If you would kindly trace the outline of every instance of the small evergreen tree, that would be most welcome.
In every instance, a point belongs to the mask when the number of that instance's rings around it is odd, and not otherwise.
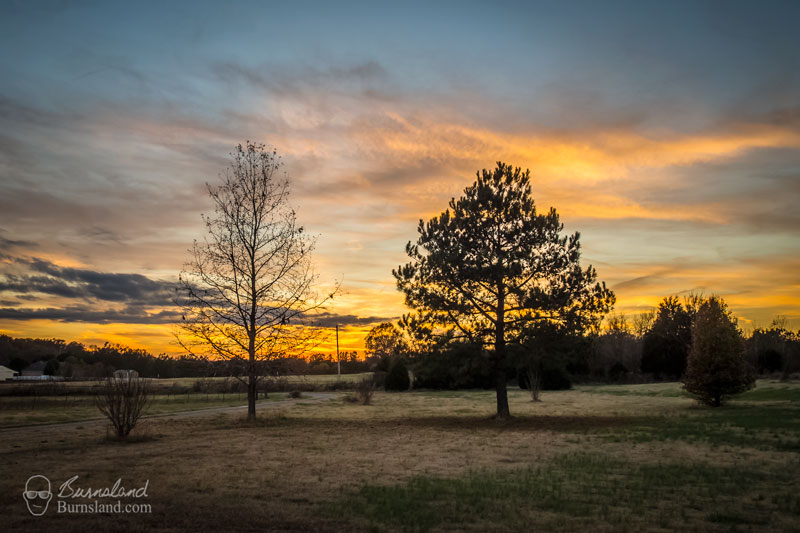
[[[711,296],[698,309],[692,329],[692,342],[687,363],[687,370],[683,380],[685,389],[703,403],[715,407],[720,406],[727,397],[747,391],[754,386],[754,375],[745,357],[743,340],[734,318],[721,298]]]
[[[407,367],[401,358],[397,358],[391,365],[385,380],[385,389],[388,391],[405,391],[409,389],[410,385],[410,381]]]

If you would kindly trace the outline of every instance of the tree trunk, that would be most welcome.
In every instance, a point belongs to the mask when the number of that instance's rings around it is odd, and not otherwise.
[[[502,281],[498,281],[497,286],[498,299],[495,328],[495,355],[496,389],[497,409],[496,418],[501,419],[506,419],[511,417],[509,408],[506,381],[505,359],[506,355],[504,309],[505,289]]]
[[[498,364],[496,371],[496,389],[497,411],[496,418],[501,419],[506,419],[511,418],[508,402],[508,399],[506,383],[507,379],[504,364]]]
[[[256,387],[257,383],[256,382],[255,375],[251,374],[248,380],[248,420],[251,421],[255,420],[256,416],[256,396],[257,392]]]
[[[250,328],[248,332],[249,341],[248,348],[248,357],[249,361],[248,368],[248,421],[254,421],[256,417],[256,402],[258,398],[257,383],[257,373],[255,351],[255,304],[251,309],[250,324]],[[253,276],[251,280],[253,284],[252,288],[255,293],[255,279]]]

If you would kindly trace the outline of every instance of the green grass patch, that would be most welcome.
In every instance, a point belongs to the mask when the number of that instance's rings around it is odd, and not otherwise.
[[[741,401],[754,402],[777,402],[781,401],[788,402],[796,402],[800,403],[800,387],[793,385],[768,385],[766,386],[760,386],[738,396],[737,399]]]
[[[413,478],[404,484],[387,486],[369,484],[350,494],[332,510],[337,514],[361,517],[367,527],[425,531],[432,529],[501,529],[522,530],[583,528],[623,530],[657,526],[677,530],[712,530],[727,529],[731,523],[762,525],[782,529],[784,523],[796,523],[800,507],[797,474],[785,471],[768,473],[743,467],[719,467],[706,464],[639,464],[594,454],[577,453],[564,455],[546,465],[510,471],[473,471],[456,478],[421,476]],[[775,501],[753,497],[760,492],[776,496]]]
[[[681,383],[665,383],[667,384],[643,385],[609,385],[587,386],[580,386],[579,391],[591,394],[604,394],[618,396],[635,396],[658,397],[671,398],[690,397],[681,387]]]
[[[758,449],[800,452],[800,406],[781,404],[733,404],[719,408],[701,408],[685,413],[681,416],[668,416],[638,419],[636,424],[614,431],[607,431],[602,434],[603,438],[618,442],[682,441],[723,446],[749,447]]]
[[[576,388],[581,392],[592,394],[600,394],[618,396],[635,396],[677,398],[688,398],[692,396],[686,392],[681,382],[667,382],[663,383],[637,384],[633,385],[586,385]],[[764,380],[758,380],[755,388],[734,398],[734,401],[759,402],[776,402],[781,401],[800,402],[800,383],[787,383]]]

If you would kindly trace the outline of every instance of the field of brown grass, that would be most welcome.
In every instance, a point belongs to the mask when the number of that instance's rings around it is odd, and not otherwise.
[[[510,391],[512,421],[491,419],[494,397],[491,391],[376,393],[373,406],[345,403],[340,396],[324,401],[301,400],[291,405],[259,406],[259,421],[248,424],[239,414],[220,414],[188,419],[146,419],[126,443],[108,439],[94,426],[42,427],[23,432],[0,431],[0,447],[5,475],[0,478],[0,506],[5,530],[254,531],[465,530],[730,531],[797,531],[800,521],[800,386],[760,382],[759,388],[728,406],[712,412],[682,395],[677,384],[589,387],[543,394],[544,402],[533,404],[524,391]],[[121,477],[124,485],[137,487],[148,481],[147,500],[153,511],[147,514],[64,514],[50,509],[42,518],[29,515],[21,496],[26,480],[33,474],[45,474],[56,486],[78,474],[82,486],[105,487]]]

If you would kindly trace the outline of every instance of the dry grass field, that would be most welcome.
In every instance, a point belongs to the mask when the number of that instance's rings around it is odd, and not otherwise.
[[[758,388],[719,410],[702,407],[683,395],[678,384],[579,387],[572,391],[544,393],[543,402],[534,404],[523,391],[509,391],[513,421],[493,421],[494,395],[489,391],[376,393],[371,406],[343,402],[341,393],[326,401],[300,400],[293,404],[261,403],[259,421],[249,424],[238,414],[219,414],[200,417],[145,420],[126,443],[107,439],[95,424],[0,430],[3,470],[0,508],[4,530],[117,531],[199,531],[312,530],[329,531],[439,531],[443,530],[502,531],[798,531],[800,525],[800,385],[760,381]],[[124,486],[138,487],[148,481],[146,514],[65,514],[50,508],[43,517],[30,516],[21,497],[27,478],[40,473],[52,480],[54,493],[62,482],[78,474],[80,487],[105,488],[121,477]]]

